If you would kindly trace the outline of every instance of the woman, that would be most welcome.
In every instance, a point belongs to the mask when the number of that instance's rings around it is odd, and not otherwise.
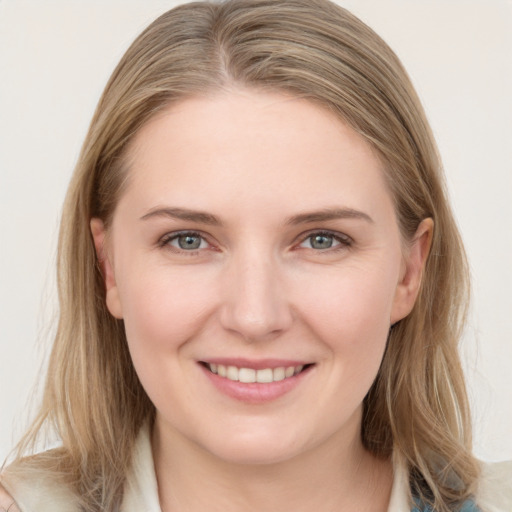
[[[506,510],[512,500],[503,468],[482,469],[471,453],[470,415],[456,346],[465,313],[467,273],[463,250],[446,198],[434,141],[416,94],[395,55],[375,33],[343,9],[322,0],[240,1],[219,4],[193,3],[167,12],[144,31],[129,49],[114,72],[98,105],[68,192],[59,241],[60,320],[40,414],[19,447],[18,457],[5,471],[1,482],[22,511],[67,510],[220,510],[410,510]],[[59,435],[63,446],[28,458],[23,456],[49,427]]]

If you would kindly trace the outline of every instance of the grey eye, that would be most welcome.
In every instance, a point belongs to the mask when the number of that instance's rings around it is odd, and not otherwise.
[[[196,235],[182,235],[177,238],[179,248],[187,250],[191,250],[198,249],[201,244],[201,238]]]
[[[194,233],[186,233],[177,236],[170,241],[170,245],[174,245],[173,246],[183,250],[196,250],[205,247],[206,243],[203,238],[199,235]]]
[[[328,249],[332,247],[334,242],[334,237],[329,235],[323,234],[316,234],[308,238],[311,248],[316,249]]]
[[[333,250],[345,247],[350,247],[351,243],[350,238],[343,234],[337,234],[326,232],[315,232],[304,238],[300,245],[300,247],[319,251],[333,249]]]

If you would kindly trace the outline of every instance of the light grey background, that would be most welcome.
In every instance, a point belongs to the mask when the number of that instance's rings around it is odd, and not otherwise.
[[[0,460],[4,457],[25,426],[29,416],[28,397],[36,404],[38,395],[33,386],[51,342],[52,320],[56,314],[54,279],[55,242],[60,209],[68,181],[95,106],[107,78],[129,43],[154,17],[180,2],[157,0],[76,1],[72,0],[0,0],[0,384]],[[470,321],[462,346],[473,408],[476,454],[486,460],[512,459],[512,38],[512,2],[506,0],[349,0],[339,2],[367,22],[395,49],[409,71],[425,105],[444,160],[450,192],[469,255],[474,281],[474,299]]]

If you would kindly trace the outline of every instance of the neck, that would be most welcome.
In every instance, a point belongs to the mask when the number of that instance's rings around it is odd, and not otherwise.
[[[391,462],[377,459],[363,448],[357,429],[354,437],[348,441],[344,432],[335,434],[315,448],[287,460],[268,464],[239,464],[221,459],[157,421],[153,434],[153,450],[162,512],[171,512],[182,510],[193,512],[208,510],[228,512],[257,511],[274,512],[291,509],[295,512],[330,512],[334,511],[355,512],[386,512],[393,480]]]

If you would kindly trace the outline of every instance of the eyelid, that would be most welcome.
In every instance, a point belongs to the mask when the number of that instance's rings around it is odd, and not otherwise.
[[[209,236],[199,230],[179,230],[175,231],[169,232],[160,237],[157,242],[158,247],[163,248],[168,248],[174,252],[182,254],[192,255],[197,253],[214,247],[210,240]],[[190,250],[181,249],[177,247],[172,246],[170,242],[183,235],[188,235],[197,236],[206,242],[209,246],[208,248],[201,248]]]
[[[209,249],[218,250],[215,245],[211,241],[210,236],[199,230],[188,230],[171,231],[166,233],[158,239],[157,244],[159,248],[169,248],[175,252],[191,255]],[[344,233],[327,229],[312,229],[302,233],[296,237],[295,247],[299,246],[309,238],[315,235],[323,235],[332,237],[340,243],[334,247],[322,250],[320,249],[312,249],[318,252],[322,252],[335,251],[336,249],[350,247],[354,242],[352,238]],[[186,250],[171,246],[169,242],[183,235],[188,235],[197,236],[201,238],[208,244],[209,248],[200,248],[193,250]]]
[[[302,233],[297,237],[298,242],[295,244],[300,246],[304,242],[309,238],[315,235],[324,235],[332,237],[339,242],[341,247],[349,247],[355,242],[352,238],[344,233],[327,229],[312,229]],[[320,252],[325,252],[335,250],[340,247],[335,245],[335,247],[323,250],[315,249],[315,251]]]

